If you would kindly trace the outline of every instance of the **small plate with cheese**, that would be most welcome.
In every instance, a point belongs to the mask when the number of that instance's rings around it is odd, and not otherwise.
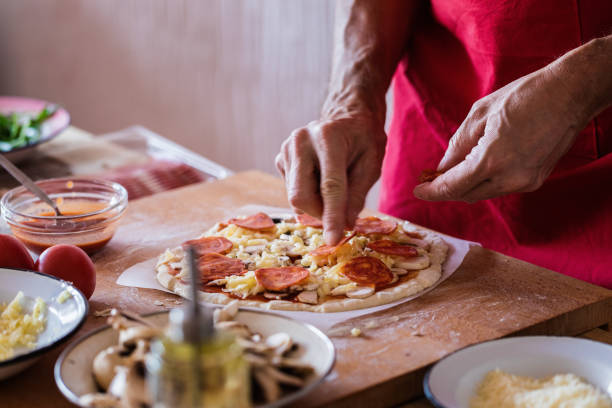
[[[495,340],[467,347],[449,355],[438,362],[427,373],[424,380],[424,392],[434,406],[447,408],[512,407],[538,407],[559,406],[612,408],[612,346],[602,343],[584,339],[569,337],[529,336]]]
[[[88,302],[82,293],[69,283],[54,277],[36,272],[16,269],[0,268],[0,280],[3,284],[0,288],[0,380],[7,378],[30,366],[46,352],[70,338],[82,325],[88,313]]]

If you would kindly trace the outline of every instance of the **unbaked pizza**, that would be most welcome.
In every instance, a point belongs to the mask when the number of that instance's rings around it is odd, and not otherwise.
[[[358,218],[353,229],[345,232],[344,238],[334,246],[325,245],[321,221],[305,214],[286,219],[273,219],[265,213],[258,213],[250,216],[238,217],[216,224],[199,238],[187,241],[175,248],[166,250],[159,258],[156,267],[157,280],[166,288],[184,297],[189,293],[188,275],[185,247],[195,247],[202,283],[201,300],[224,305],[237,298],[243,306],[285,310],[301,310],[317,312],[335,312],[377,306],[410,296],[431,286],[439,280],[447,252],[447,244],[436,234],[407,223],[399,223],[394,220],[374,217]]]

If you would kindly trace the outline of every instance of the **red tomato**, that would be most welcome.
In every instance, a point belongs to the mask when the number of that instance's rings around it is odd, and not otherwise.
[[[36,266],[39,272],[51,275],[72,283],[89,299],[95,290],[96,282],[96,272],[93,263],[87,254],[81,248],[71,245],[62,244],[50,247],[44,251],[36,262]]]
[[[13,236],[0,234],[0,267],[34,270],[35,266],[33,261],[24,244]]]

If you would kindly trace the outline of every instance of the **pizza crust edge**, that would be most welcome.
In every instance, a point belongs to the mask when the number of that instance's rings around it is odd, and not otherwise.
[[[267,302],[233,298],[222,293],[199,292],[199,300],[210,303],[224,305],[237,300],[240,307],[253,307],[268,310],[303,311],[322,313],[340,312],[373,307],[391,303],[418,293],[432,286],[441,279],[442,271],[442,265],[446,259],[448,251],[448,245],[437,234],[424,230],[420,230],[426,234],[431,241],[430,254],[430,267],[418,271],[417,277],[392,287],[375,292],[372,296],[362,299],[347,298],[343,299],[334,299],[315,305],[279,300],[271,300]],[[182,283],[168,272],[167,268],[157,268],[157,280],[166,288],[185,298],[190,298],[190,289],[188,285]]]

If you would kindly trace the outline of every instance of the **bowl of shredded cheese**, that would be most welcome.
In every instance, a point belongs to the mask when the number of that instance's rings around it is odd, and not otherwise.
[[[508,408],[539,407],[612,408],[612,346],[604,343],[572,337],[530,336],[509,338],[486,342],[464,348],[443,358],[428,371],[424,380],[425,394],[434,406],[449,408],[483,408],[487,407]]]
[[[0,380],[7,378],[27,368],[46,352],[67,340],[81,327],[87,315],[88,303],[83,294],[69,283],[48,275],[36,272],[5,268],[0,268],[0,280],[3,284],[0,288]]]

